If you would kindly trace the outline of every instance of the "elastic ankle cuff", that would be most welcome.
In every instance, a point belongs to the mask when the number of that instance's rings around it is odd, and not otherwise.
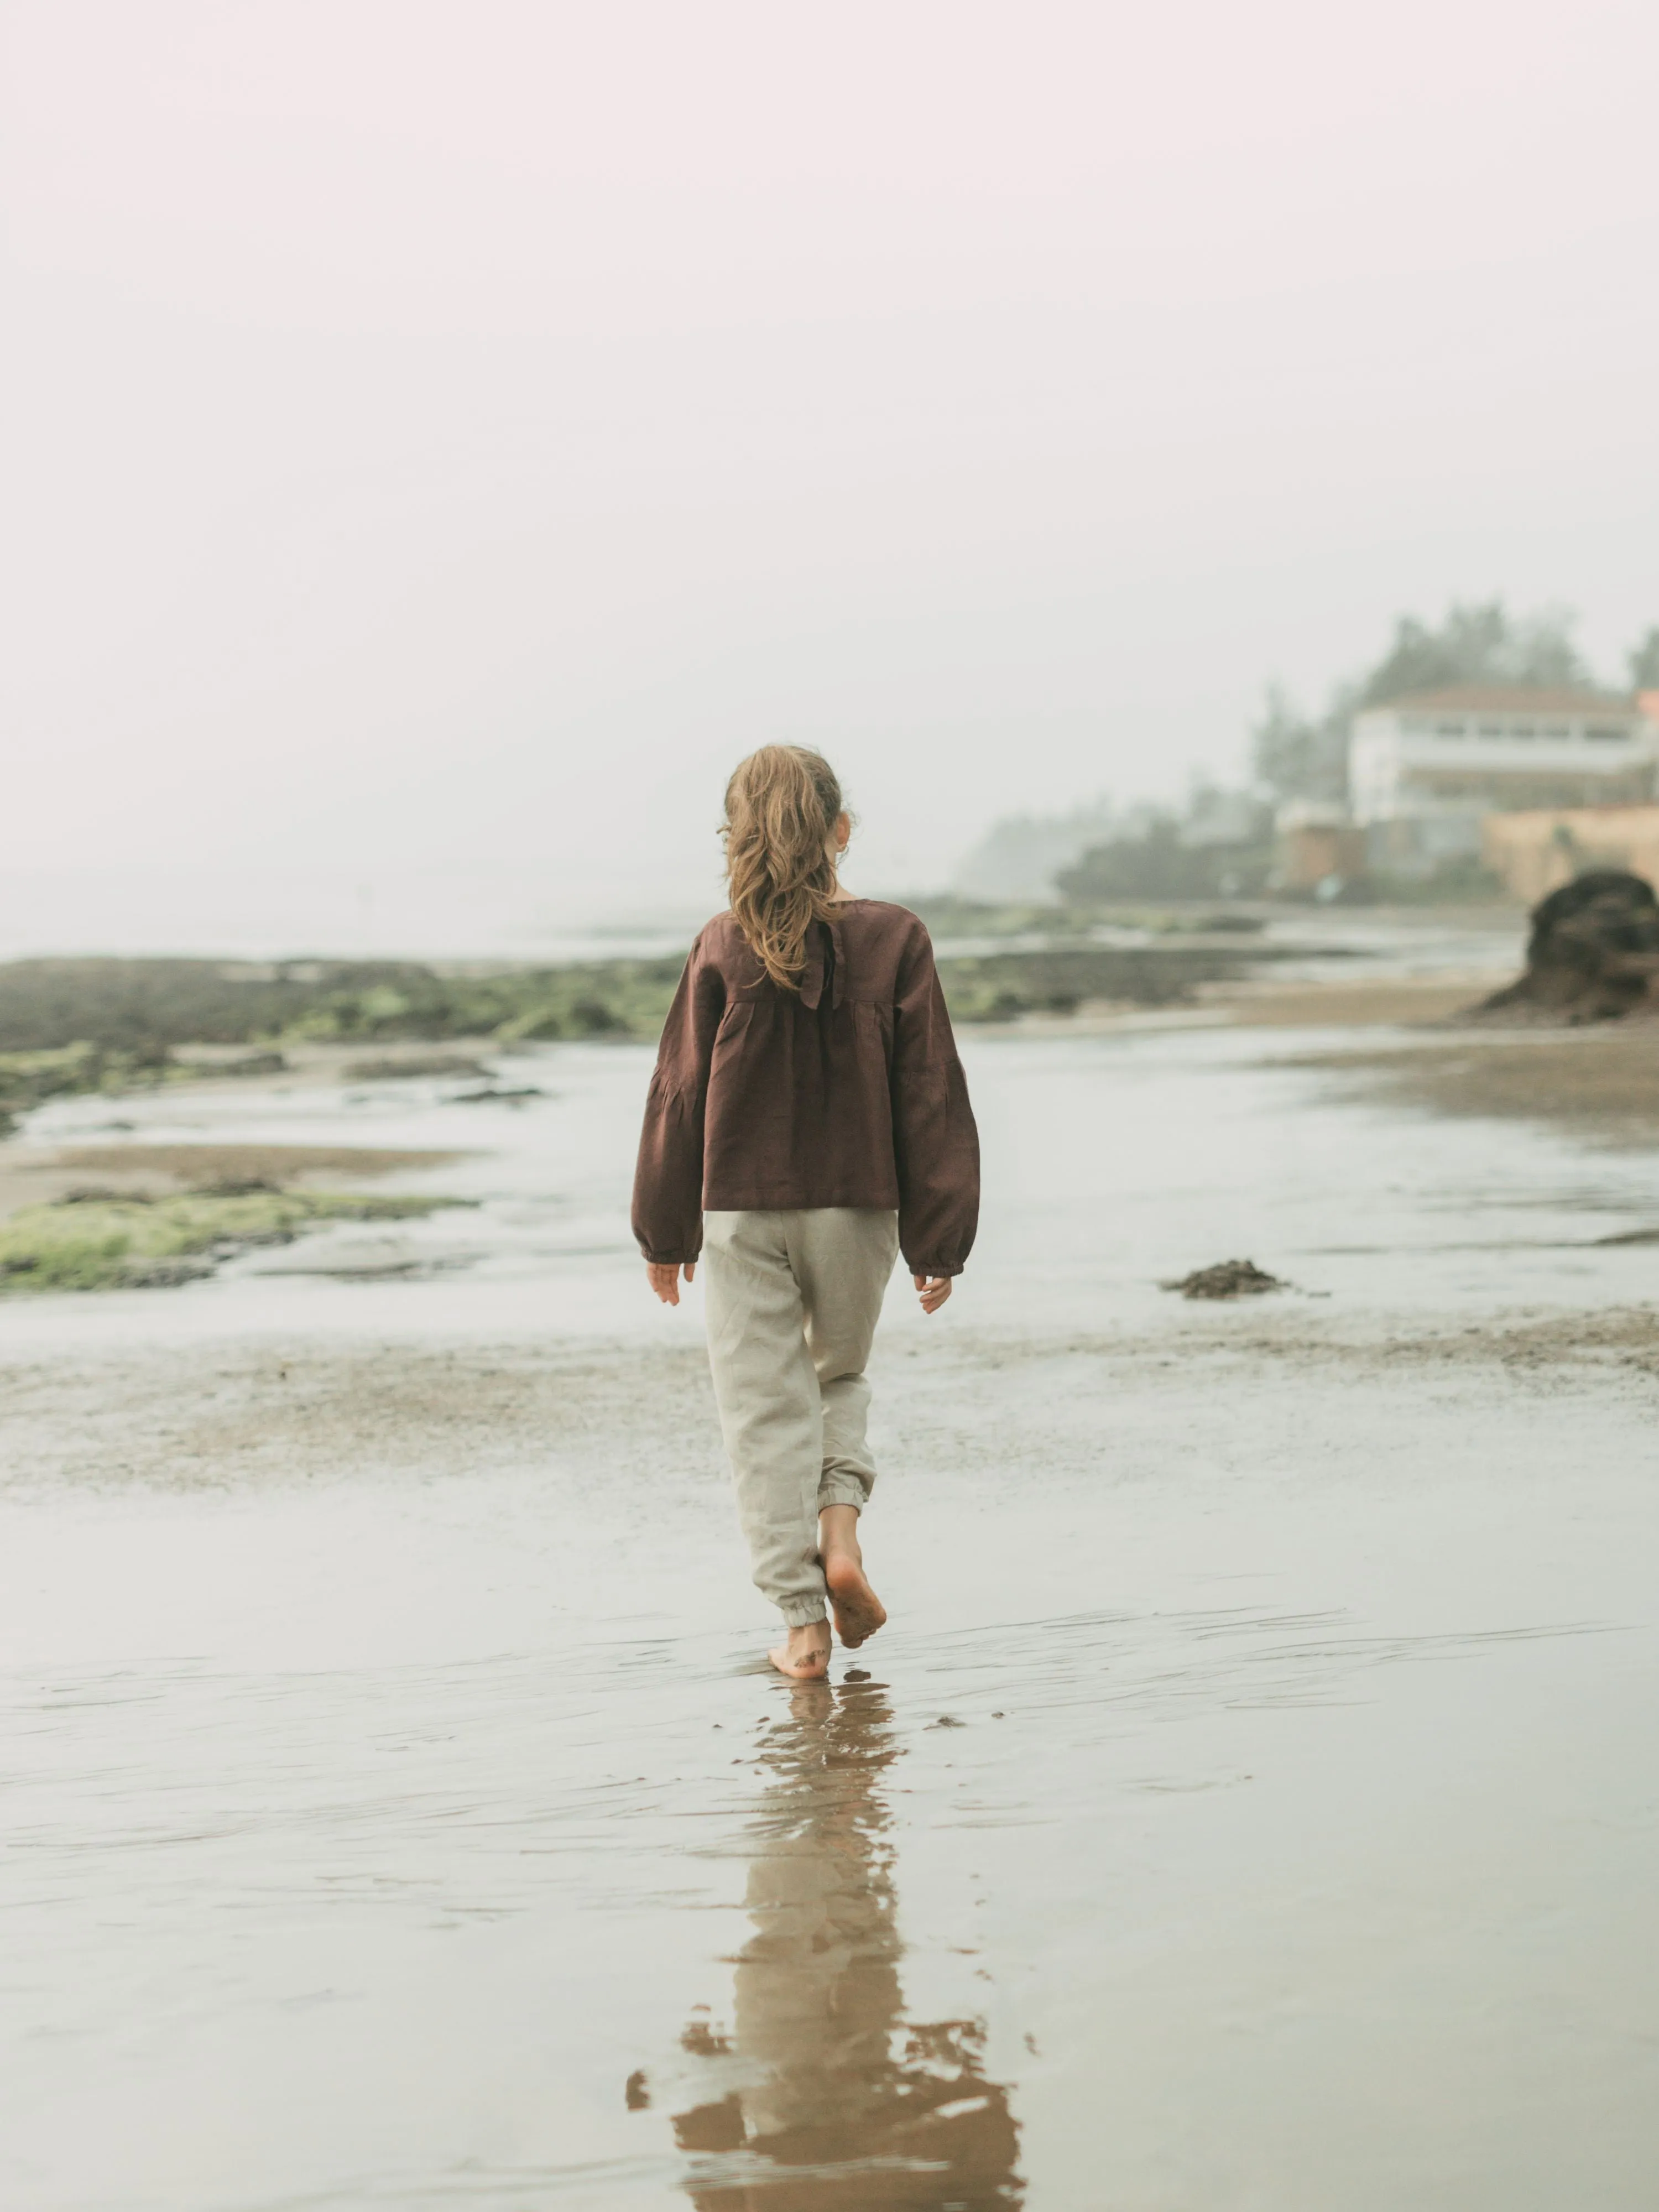
[[[867,1502],[866,1491],[853,1478],[832,1478],[822,1482],[817,1497],[817,1509],[821,1513],[826,1507],[848,1504],[861,1514]]]
[[[781,1601],[778,1608],[787,1626],[796,1627],[824,1621],[828,1617],[824,1601],[819,1597],[804,1597]]]

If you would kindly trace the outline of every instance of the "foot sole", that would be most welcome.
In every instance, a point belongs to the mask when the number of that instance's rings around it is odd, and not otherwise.
[[[854,1650],[876,1633],[887,1620],[886,1612],[859,1565],[848,1557],[836,1556],[825,1565],[825,1577],[837,1632],[843,1645]]]

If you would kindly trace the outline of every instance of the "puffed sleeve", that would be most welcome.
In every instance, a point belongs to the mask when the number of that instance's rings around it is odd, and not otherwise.
[[[632,1211],[632,1231],[647,1261],[655,1263],[683,1265],[696,1260],[702,1249],[704,1117],[713,1043],[726,1004],[726,983],[717,967],[706,958],[702,937],[692,949],[662,1032],[657,1063],[649,1088],[636,1165]]]
[[[927,933],[918,921],[901,957],[896,988],[890,1081],[892,1116],[900,1193],[899,1224],[901,1250],[913,1273],[951,1277],[962,1271],[975,1240],[979,1202],[979,1158],[977,1133]]]

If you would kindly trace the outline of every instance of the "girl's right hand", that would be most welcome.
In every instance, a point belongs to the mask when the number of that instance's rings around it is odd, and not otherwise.
[[[913,1284],[920,1294],[920,1302],[925,1314],[931,1314],[938,1310],[951,1296],[953,1279],[950,1277],[929,1277],[917,1273],[913,1275]]]
[[[677,1307],[679,1302],[678,1283],[681,1269],[678,1263],[647,1263],[647,1278],[652,1289],[662,1303]],[[696,1262],[685,1264],[683,1270],[685,1281],[690,1282],[694,1279]]]

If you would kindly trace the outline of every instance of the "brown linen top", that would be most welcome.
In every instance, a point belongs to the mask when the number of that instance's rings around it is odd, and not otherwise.
[[[702,1211],[850,1207],[898,1210],[901,1250],[912,1272],[936,1277],[960,1273],[973,1243],[979,1202],[976,1130],[926,928],[916,915],[887,902],[860,899],[841,902],[830,921],[812,925],[799,993],[773,984],[729,912],[711,920],[695,942],[667,1019],[647,1105],[634,1192],[633,1231],[647,1261],[671,1265],[696,1261],[702,1245]]]

